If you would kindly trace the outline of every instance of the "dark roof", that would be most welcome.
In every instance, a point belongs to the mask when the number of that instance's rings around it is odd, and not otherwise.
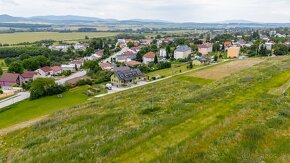
[[[185,52],[191,50],[191,48],[186,45],[179,45],[178,47],[177,45],[176,51],[181,52]]]
[[[36,73],[37,72],[31,71],[27,71],[22,74],[20,75],[24,78],[33,78]]]
[[[0,79],[1,82],[16,82],[20,75],[18,74],[10,73],[6,73],[2,75]]]
[[[126,66],[122,66],[120,67],[114,66],[114,72],[119,71],[123,71],[130,70],[130,67]]]
[[[201,62],[206,62],[210,60],[211,59],[205,58],[200,57],[196,59]]]
[[[114,72],[115,76],[119,78],[121,80],[130,81],[128,80],[133,80],[134,78],[144,76],[144,74],[138,69],[128,69],[130,70],[116,71]]]

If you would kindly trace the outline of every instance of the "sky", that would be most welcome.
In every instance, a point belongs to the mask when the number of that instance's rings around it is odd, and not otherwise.
[[[74,15],[95,17],[102,18],[110,18],[122,20],[133,19],[155,19],[176,22],[218,22],[226,20],[248,20],[257,22],[290,23],[290,0],[0,0],[0,14],[6,14],[14,16],[28,17],[32,16],[55,15]]]

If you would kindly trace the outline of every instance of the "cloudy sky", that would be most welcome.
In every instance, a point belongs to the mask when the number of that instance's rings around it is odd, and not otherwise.
[[[14,16],[24,16],[24,17],[44,15],[74,15],[98,17],[102,18],[129,19],[159,19],[178,22],[214,22],[226,20],[234,20],[241,19],[262,22],[286,22],[290,23],[290,0],[0,0],[0,14],[8,14]]]

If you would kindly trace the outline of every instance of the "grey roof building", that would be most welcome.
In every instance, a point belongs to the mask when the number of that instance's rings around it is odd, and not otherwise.
[[[185,52],[191,50],[191,48],[189,46],[185,45],[179,45],[178,47],[177,45],[176,51],[179,52]]]

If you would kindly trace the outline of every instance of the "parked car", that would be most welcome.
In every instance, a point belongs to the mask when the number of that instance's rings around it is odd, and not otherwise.
[[[106,84],[106,89],[111,90],[112,90],[112,84]]]

